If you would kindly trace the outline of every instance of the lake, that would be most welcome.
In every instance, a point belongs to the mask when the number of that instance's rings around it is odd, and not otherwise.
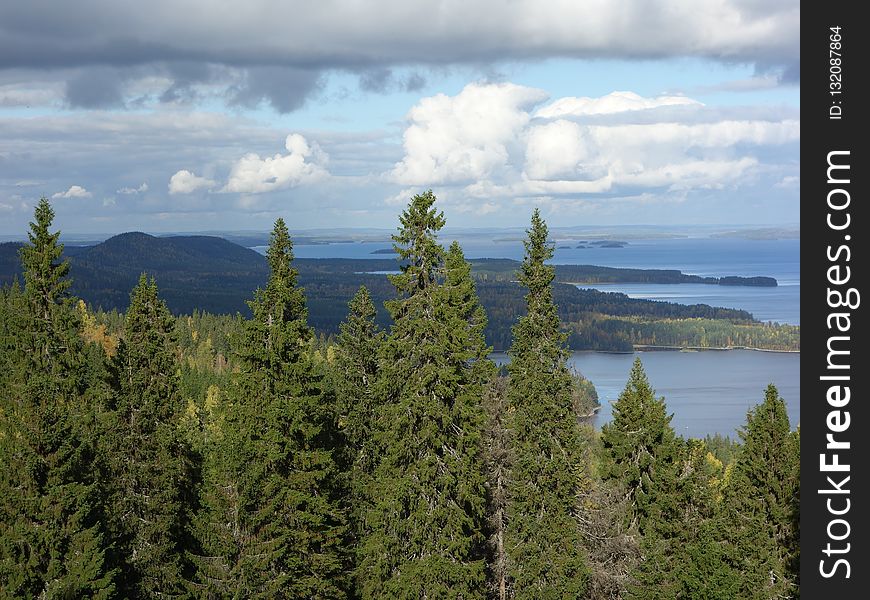
[[[779,284],[776,288],[695,284],[627,284],[583,285],[604,291],[619,291],[633,297],[689,304],[699,303],[748,310],[758,320],[799,325],[800,321],[800,242],[795,239],[771,240],[751,240],[730,238],[687,237],[683,238],[632,239],[622,248],[578,247],[578,241],[556,240],[554,264],[585,264],[614,267],[649,269],[676,269],[688,274],[704,276],[768,276],[776,278]],[[391,242],[384,241],[301,245],[294,246],[294,253],[301,258],[387,258],[392,255],[372,254],[377,250],[391,247]],[[480,235],[459,240],[467,258],[507,258],[522,261],[524,249],[521,241],[497,241],[491,236]],[[442,243],[450,244],[450,236],[442,236]],[[264,252],[266,247],[255,247],[257,251]]]
[[[611,402],[615,402],[624,388],[635,357],[640,357],[650,382],[658,397],[664,396],[668,412],[674,415],[671,423],[677,433],[684,437],[703,437],[708,434],[718,433],[735,437],[737,432],[745,423],[747,410],[763,401],[766,387],[770,382],[777,386],[780,396],[785,400],[792,429],[796,428],[800,418],[800,354],[750,351],[744,350],[690,352],[662,351],[624,353],[573,352],[568,364],[594,383],[602,406],[593,423],[598,427],[612,420]],[[499,364],[508,361],[504,353],[496,353],[491,357]]]
[[[578,352],[571,355],[570,364],[594,382],[603,407],[594,420],[598,427],[612,418],[610,402],[614,402],[624,387],[635,356],[640,356],[651,383],[658,395],[665,397],[675,431],[685,437],[700,437],[715,433],[733,436],[745,422],[747,410],[762,401],[767,383],[774,383],[786,402],[792,427],[798,424],[800,413],[800,354],[733,350],[692,352],[659,351],[628,354]],[[779,284],[776,288],[723,286],[699,284],[621,284],[586,286],[607,291],[620,291],[634,297],[690,304],[700,303],[748,310],[759,320],[796,324],[800,323],[800,240],[751,240],[731,238],[685,237],[669,239],[629,239],[623,248],[578,247],[578,240],[556,240],[554,263],[650,269],[674,269],[701,276],[768,276],[776,278]],[[389,255],[371,253],[391,245],[386,241],[314,245],[299,245],[294,248],[296,256],[310,258],[384,258]],[[482,235],[459,240],[467,258],[507,258],[523,260],[522,241],[496,241],[491,237]],[[442,235],[441,243],[450,244],[450,238]]]
[[[583,284],[576,287],[595,289],[606,292],[622,292],[633,298],[688,304],[705,304],[747,310],[757,319],[765,322],[770,321],[795,325],[800,325],[800,283],[788,283],[773,287],[757,287],[729,286],[687,283],[679,284],[646,284],[616,283],[614,284]]]

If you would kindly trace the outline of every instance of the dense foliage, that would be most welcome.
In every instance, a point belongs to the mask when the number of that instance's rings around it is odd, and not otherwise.
[[[584,421],[598,405],[593,384],[566,368],[569,334],[562,325],[559,286],[543,219],[534,211],[517,284],[491,283],[526,290],[521,309],[513,313],[508,367],[497,370],[489,358],[487,305],[477,294],[486,288],[456,242],[444,249],[437,237],[445,221],[430,191],[412,198],[394,240],[401,267],[390,279],[389,327],[379,318],[380,296],[366,286],[354,289],[335,338],[315,337],[287,226],[278,218],[267,249],[267,276],[252,295],[249,316],[171,315],[156,278],[140,275],[132,284],[125,312],[94,310],[71,294],[70,265],[52,227],[53,211],[45,199],[37,206],[27,244],[19,249],[22,280],[0,288],[0,598],[714,598],[786,598],[799,596],[799,433],[791,431],[782,398],[772,385],[749,414],[739,442],[719,436],[685,441],[673,432],[664,398],[657,397],[638,359],[613,410],[615,418],[598,433]]]

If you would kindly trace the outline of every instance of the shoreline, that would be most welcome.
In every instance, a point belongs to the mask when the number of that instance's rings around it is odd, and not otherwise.
[[[800,354],[800,350],[782,350],[748,347],[742,346],[726,347],[668,346],[646,345],[636,345],[632,351],[602,350],[582,350],[568,349],[573,353],[626,354],[624,355],[632,354],[636,352],[655,351],[679,351],[696,352],[713,351],[718,352],[738,350],[745,350],[757,352]],[[490,354],[499,354],[506,355],[506,350],[493,350]]]
[[[759,348],[742,346],[722,347],[675,346],[641,345],[635,345],[634,351],[701,351],[717,351],[746,350],[760,352],[785,353],[795,353],[799,354],[801,350],[783,350]]]

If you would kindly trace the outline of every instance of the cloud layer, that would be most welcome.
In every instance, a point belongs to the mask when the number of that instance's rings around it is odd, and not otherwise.
[[[754,0],[592,0],[584,3],[555,0],[408,2],[377,0],[363,3],[254,0],[241,4],[227,0],[155,0],[142,4],[102,0],[85,0],[66,4],[48,0],[0,3],[0,75],[0,104],[45,101],[46,93],[62,93],[67,105],[88,108],[130,105],[156,98],[164,102],[195,100],[204,95],[247,108],[265,102],[281,113],[295,110],[321,85],[324,74],[333,71],[358,73],[362,90],[379,91],[392,84],[415,90],[421,84],[419,74],[396,83],[391,70],[405,65],[421,69],[556,57],[643,59],[692,56],[730,63],[754,64],[758,73],[772,73],[779,79],[799,78],[799,1],[758,2]],[[44,86],[31,86],[34,76],[43,80]]]

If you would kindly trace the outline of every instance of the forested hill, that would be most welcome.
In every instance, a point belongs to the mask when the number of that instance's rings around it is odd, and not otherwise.
[[[125,310],[129,302],[129,293],[144,271],[155,277],[168,307],[176,314],[189,314],[196,310],[220,314],[248,313],[246,302],[254,290],[265,285],[269,271],[264,255],[216,236],[157,237],[137,232],[120,234],[97,245],[84,247],[66,246],[65,255],[71,260],[72,293],[98,308]],[[698,305],[685,305],[628,298],[625,294],[580,290],[573,285],[556,285],[554,290],[561,318],[571,333],[571,346],[576,349],[630,350],[633,344],[700,345],[742,345],[782,349],[797,349],[797,327],[783,341],[779,330],[774,341],[746,311]],[[329,335],[337,333],[339,324],[347,315],[347,304],[361,284],[367,286],[378,309],[378,322],[384,326],[388,319],[382,302],[395,296],[394,289],[382,272],[397,270],[395,258],[361,259],[294,259],[301,285],[306,289],[310,323],[317,331]],[[512,325],[523,311],[523,291],[514,281],[520,263],[504,259],[471,260],[480,296],[489,318],[486,340],[498,350],[509,346]],[[566,282],[623,282],[675,282],[686,276],[678,271],[653,271],[588,266],[556,265],[556,280]],[[8,284],[20,271],[18,256],[19,243],[0,243],[0,284]],[[678,335],[664,335],[661,320],[667,320],[664,330],[678,331],[671,321],[682,320]],[[648,326],[650,322],[659,323],[654,330]]]

